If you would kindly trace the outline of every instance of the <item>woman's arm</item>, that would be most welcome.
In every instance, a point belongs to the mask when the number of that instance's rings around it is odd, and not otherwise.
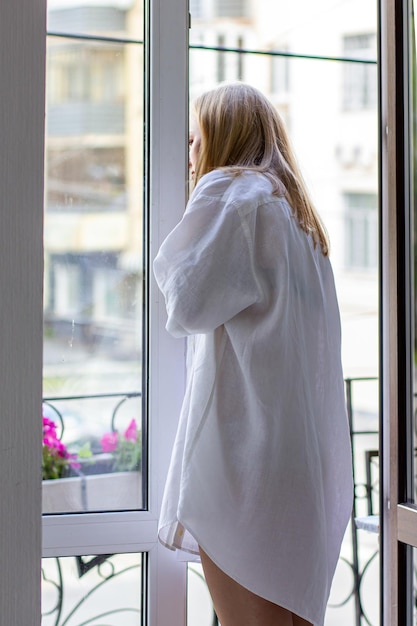
[[[167,329],[170,333],[177,337],[210,331],[224,323],[261,298],[261,292],[255,271],[253,249],[253,238],[245,218],[231,200],[224,202],[220,196],[199,193],[189,204],[182,220],[163,243],[154,262],[154,273],[159,286],[165,298],[168,316]]]

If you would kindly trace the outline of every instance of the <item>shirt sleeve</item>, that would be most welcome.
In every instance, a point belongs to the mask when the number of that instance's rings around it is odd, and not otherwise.
[[[181,221],[164,241],[154,262],[154,274],[165,299],[168,317],[167,330],[175,337],[208,332],[225,323],[260,298],[260,290],[255,270],[253,247],[253,237],[244,214],[228,193],[226,201],[222,196],[210,196],[210,189],[206,188],[192,197]]]

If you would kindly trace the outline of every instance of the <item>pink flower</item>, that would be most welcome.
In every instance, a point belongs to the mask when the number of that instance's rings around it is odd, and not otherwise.
[[[70,455],[65,444],[59,439],[55,422],[47,417],[42,416],[43,429],[42,476],[44,480],[62,478],[66,473],[68,466],[75,468],[77,464],[75,460],[77,455]]]
[[[75,459],[77,459],[77,455],[75,454],[71,454],[69,455],[68,456],[69,461],[69,465],[72,469],[77,470],[78,470],[81,468],[81,464]]]
[[[107,433],[102,436],[101,440],[100,440],[103,452],[109,453],[115,451],[117,447],[118,441],[118,436],[117,432],[110,432],[112,433]]]
[[[56,425],[53,421],[48,418],[43,416],[43,435],[46,436],[52,436],[50,437],[56,438]]]
[[[55,448],[57,440],[56,437],[49,435],[51,434],[45,434],[43,438],[43,444],[49,447],[50,448]]]
[[[57,440],[55,444],[55,448],[58,454],[61,458],[66,458],[68,457],[68,453],[65,445],[59,440]]]
[[[64,456],[63,452],[66,452],[66,449],[59,439],[57,435],[57,428],[55,423],[50,419],[44,416],[43,417],[43,445],[44,445],[51,449],[51,451],[57,452],[60,456]]]
[[[132,419],[124,434],[125,439],[133,442],[136,443],[138,434],[137,427],[135,419]]]
[[[140,463],[142,450],[141,445],[141,434],[138,430],[136,421],[133,418],[124,432],[119,434],[117,431],[104,434],[101,438],[101,447],[103,452],[108,453],[112,453],[113,457],[113,471],[131,471],[137,469]]]

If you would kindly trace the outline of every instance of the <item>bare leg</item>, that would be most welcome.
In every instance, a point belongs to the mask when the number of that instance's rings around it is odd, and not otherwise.
[[[289,611],[251,592],[228,576],[214,563],[200,547],[200,552],[203,569],[217,615],[222,626],[312,626],[312,625]]]

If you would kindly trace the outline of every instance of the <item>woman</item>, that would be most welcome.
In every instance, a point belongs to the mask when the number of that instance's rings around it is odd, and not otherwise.
[[[176,337],[193,336],[193,359],[166,486],[160,524],[160,540],[168,547],[200,555],[208,585],[222,626],[322,626],[332,580],[352,503],[351,455],[340,354],[340,323],[326,233],[304,186],[282,122],[272,105],[258,90],[240,83],[220,86],[196,99],[190,138],[190,164],[195,187],[181,221],[162,244],[154,264],[155,277],[167,303],[167,330]]]

